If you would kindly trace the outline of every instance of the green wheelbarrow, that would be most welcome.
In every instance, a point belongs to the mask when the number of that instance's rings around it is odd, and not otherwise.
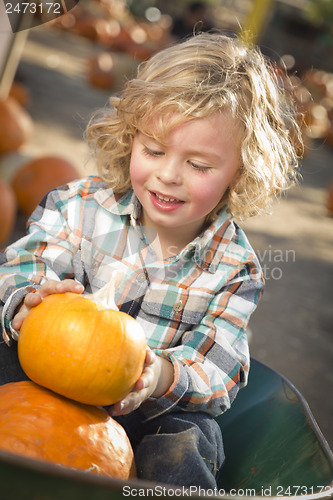
[[[223,433],[226,456],[226,463],[222,470],[215,490],[202,490],[196,487],[187,489],[143,481],[138,479],[124,481],[100,477],[87,473],[72,470],[15,455],[0,450],[0,499],[31,500],[122,500],[126,497],[160,497],[167,496],[200,498],[204,497],[232,499],[236,500],[244,497],[261,498],[265,497],[276,498],[324,499],[333,497],[333,455],[314,419],[304,398],[287,379],[263,364],[253,359],[248,386],[241,391],[229,411],[217,418]]]
[[[223,432],[225,451],[227,459],[219,480],[219,486],[228,492],[236,492],[240,495],[253,496],[253,495],[275,497],[326,498],[333,497],[333,454],[316,423],[304,398],[288,380],[262,363],[252,359],[248,386],[240,392],[230,410],[217,419]]]

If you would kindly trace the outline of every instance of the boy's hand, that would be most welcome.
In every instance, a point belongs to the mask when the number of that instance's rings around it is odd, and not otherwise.
[[[50,280],[43,284],[39,289],[34,292],[30,292],[25,296],[23,301],[17,312],[13,318],[12,323],[13,328],[16,330],[20,329],[24,320],[28,314],[31,309],[41,303],[43,299],[50,294],[70,292],[77,293],[82,293],[84,290],[84,286],[72,279],[66,279],[62,281]]]
[[[172,383],[174,376],[172,363],[168,360],[157,355],[147,347],[146,358],[142,374],[136,383],[132,391],[123,399],[112,406],[109,411],[110,415],[114,416],[127,414],[138,408],[148,397],[160,397],[168,390]]]

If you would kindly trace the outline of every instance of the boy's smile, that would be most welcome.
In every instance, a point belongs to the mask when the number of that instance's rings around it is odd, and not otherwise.
[[[143,208],[142,224],[156,230],[160,238],[177,241],[177,246],[184,246],[195,238],[201,231],[206,217],[218,204],[237,173],[240,162],[240,138],[233,119],[226,113],[216,113],[208,117],[193,119],[171,129],[163,144],[139,131],[134,139],[130,164],[130,173],[133,188]]]
[[[184,202],[184,201],[175,198],[171,196],[167,196],[161,193],[155,192],[149,192],[150,195],[152,203],[157,209],[168,212],[171,211],[178,209]]]

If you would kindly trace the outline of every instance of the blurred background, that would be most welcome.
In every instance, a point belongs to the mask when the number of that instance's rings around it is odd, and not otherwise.
[[[67,5],[68,12],[57,18],[52,12],[9,20],[17,32],[13,34],[2,2],[0,14],[0,248],[24,235],[27,218],[40,199],[52,188],[74,178],[94,173],[95,164],[82,137],[91,113],[107,104],[110,95],[116,94],[127,79],[134,75],[138,64],[157,51],[197,30],[217,29],[227,34],[240,36],[249,43],[258,44],[266,55],[276,63],[282,85],[286,85],[285,74],[289,74],[293,84],[292,93],[302,114],[302,125],[305,147],[301,168],[302,180],[274,205],[271,215],[258,216],[242,224],[262,264],[266,281],[264,296],[250,323],[252,355],[287,377],[303,394],[329,445],[333,447],[332,411],[333,373],[333,306],[332,302],[333,262],[333,0],[209,0],[195,3],[185,0],[80,0]],[[26,29],[30,22],[35,28]]]

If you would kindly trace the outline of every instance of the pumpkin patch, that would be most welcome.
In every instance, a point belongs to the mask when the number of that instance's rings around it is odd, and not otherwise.
[[[29,381],[5,384],[0,387],[0,448],[7,451],[30,458],[37,459],[70,468],[110,477],[124,479],[135,476],[135,470],[132,447],[123,427],[110,417],[105,409],[85,405],[69,400]]]
[[[48,295],[38,306],[31,309],[21,328],[18,343],[18,353],[21,366],[30,379],[37,383],[69,398],[86,404],[102,406],[110,405],[124,398],[130,391],[142,373],[146,352],[146,341],[144,332],[136,320],[127,314],[108,308],[78,294],[67,292],[68,293]]]

